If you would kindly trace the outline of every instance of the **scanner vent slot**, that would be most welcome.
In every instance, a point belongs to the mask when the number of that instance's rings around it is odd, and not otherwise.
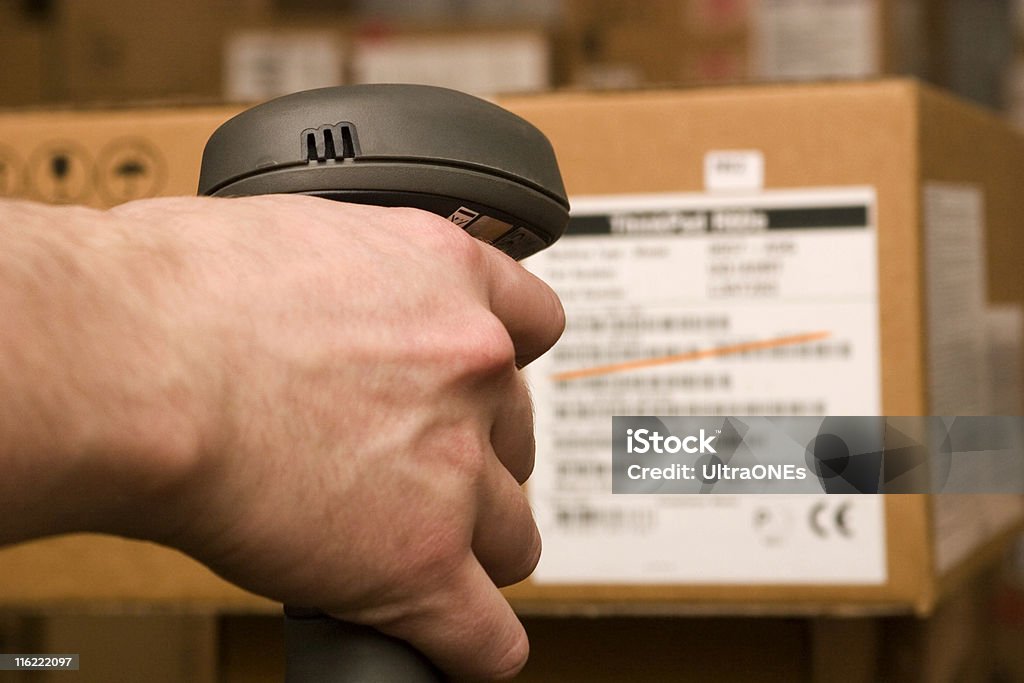
[[[342,122],[334,125],[326,125],[315,128],[310,128],[303,131],[301,137],[301,154],[308,163],[318,163],[332,160],[355,159],[359,154],[359,147],[354,127],[350,123]]]
[[[328,128],[323,131],[324,145],[324,156],[328,159],[336,159],[337,157],[332,129]]]
[[[315,132],[309,132],[305,134],[306,144],[306,157],[307,161],[315,161],[319,159],[318,145],[317,142],[317,136]]]
[[[341,126],[340,131],[343,143],[343,158],[354,158],[356,155],[356,146],[355,146],[353,130],[351,127],[346,125],[347,126]]]

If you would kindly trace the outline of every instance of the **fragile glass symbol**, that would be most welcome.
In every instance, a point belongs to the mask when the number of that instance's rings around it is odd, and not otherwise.
[[[67,156],[62,153],[57,153],[51,159],[51,173],[58,182],[65,182],[70,169],[70,162]]]
[[[69,198],[66,187],[72,170],[72,162],[68,155],[63,152],[55,152],[50,159],[49,170],[55,182],[55,199],[59,201],[64,201]]]

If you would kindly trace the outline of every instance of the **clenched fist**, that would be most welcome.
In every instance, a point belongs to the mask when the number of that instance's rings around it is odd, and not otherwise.
[[[298,196],[267,196],[241,199],[184,198],[135,201],[108,212],[0,203],[0,308],[8,322],[0,332],[0,393],[15,398],[0,404],[0,459],[14,475],[0,482],[0,541],[78,530],[106,531],[155,540],[183,550],[243,587],[284,602],[318,607],[342,619],[368,624],[409,642],[454,676],[509,678],[524,665],[528,648],[524,631],[496,587],[524,579],[539,560],[540,538],[520,486],[533,469],[534,447],[531,403],[518,369],[550,348],[565,322],[553,291],[507,257],[441,218],[417,210],[368,207]]]

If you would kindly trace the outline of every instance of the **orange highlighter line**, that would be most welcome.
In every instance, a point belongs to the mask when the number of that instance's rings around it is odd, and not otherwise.
[[[591,377],[667,364],[722,356],[756,350],[760,350],[805,343],[821,340],[830,337],[831,333],[827,331],[814,332],[713,348],[649,359],[642,359],[557,373],[551,376],[554,381],[566,381]]]

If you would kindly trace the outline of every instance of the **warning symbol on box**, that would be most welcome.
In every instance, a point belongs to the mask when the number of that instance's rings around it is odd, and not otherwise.
[[[33,195],[43,201],[60,204],[77,202],[86,197],[90,190],[89,173],[89,158],[83,149],[74,143],[66,141],[53,141],[36,150],[31,156],[28,167],[28,181]]]
[[[131,200],[156,196],[162,187],[165,175],[163,161],[156,149],[147,142],[139,139],[122,139],[113,142],[103,149],[98,160],[96,172],[97,176],[96,180],[99,193],[106,202],[116,205]]]

